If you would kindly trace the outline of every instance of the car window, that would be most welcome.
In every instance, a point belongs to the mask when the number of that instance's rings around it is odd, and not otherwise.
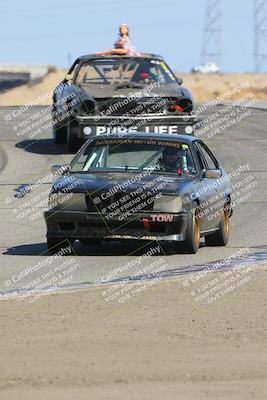
[[[209,149],[201,142],[195,142],[196,146],[200,154],[201,160],[203,165],[204,163],[205,169],[217,169],[218,167],[218,163],[217,161]]]
[[[167,172],[182,175],[196,175],[196,170],[193,158],[188,144],[184,143],[143,139],[107,139],[103,140],[97,140],[87,146],[82,153],[78,153],[71,164],[70,172],[86,172],[92,170],[108,170],[112,169],[129,170],[149,170],[157,172]]]
[[[219,168],[219,164],[215,157],[210,150],[204,143],[200,141],[199,144],[206,160],[208,165],[209,169],[217,169]]]
[[[112,85],[125,82],[132,82],[144,84],[147,84],[151,82],[157,82],[161,85],[177,82],[173,73],[165,63],[157,60],[146,60],[135,58],[137,59],[125,59],[119,60],[107,59],[93,60],[83,63],[80,68],[75,79],[75,84],[91,84]]]
[[[207,166],[206,161],[203,154],[202,153],[200,147],[198,146],[198,142],[194,142],[193,145],[194,149],[195,149],[200,166],[201,169],[207,169]]]

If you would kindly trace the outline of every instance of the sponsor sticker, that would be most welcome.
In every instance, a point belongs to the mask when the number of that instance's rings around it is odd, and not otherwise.
[[[158,214],[154,215],[151,215],[150,217],[152,222],[161,222],[163,223],[172,222],[174,218],[174,216],[169,214]]]
[[[161,65],[165,72],[167,73],[171,80],[175,81],[176,80],[174,76],[171,72],[167,66],[164,62],[161,62]]]
[[[179,133],[179,127],[176,125],[155,125],[153,126],[145,126],[141,129],[135,126],[125,127],[120,127],[98,126],[94,129],[96,129],[95,135],[119,133],[117,134],[133,133],[141,131],[142,132],[149,133],[170,134],[175,134]]]

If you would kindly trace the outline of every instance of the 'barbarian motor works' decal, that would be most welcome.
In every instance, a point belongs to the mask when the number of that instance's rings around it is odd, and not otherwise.
[[[106,138],[108,139],[99,139],[94,142],[94,146],[109,145],[129,144],[134,145],[134,144],[138,145],[142,144],[154,146],[156,145],[161,146],[179,148],[187,149],[189,145],[180,142],[150,139],[128,138],[115,139],[111,138]]]

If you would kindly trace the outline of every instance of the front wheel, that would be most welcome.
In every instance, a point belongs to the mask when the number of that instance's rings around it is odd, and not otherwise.
[[[72,153],[76,153],[78,151],[82,144],[82,140],[79,136],[80,132],[79,127],[74,127],[70,125],[68,125],[67,134],[67,150]]]
[[[55,144],[65,144],[67,140],[67,127],[65,126],[61,127],[55,124],[52,129],[53,139]]]
[[[215,232],[212,234],[205,236],[205,242],[207,246],[226,246],[228,242],[230,235],[230,216],[229,211],[226,207],[223,212],[223,216],[222,221],[221,221],[219,226],[219,230]]]
[[[201,237],[200,231],[201,233],[200,226],[200,220],[198,208],[197,208],[190,210],[188,213],[188,219],[186,231],[185,237],[186,235],[185,241],[180,243],[177,243],[177,249],[181,249],[184,252],[188,254],[196,254],[200,246],[200,235]]]
[[[198,209],[196,208],[194,212],[190,211],[186,233],[186,239],[184,243],[185,251],[190,254],[196,254],[200,246],[200,219]]]

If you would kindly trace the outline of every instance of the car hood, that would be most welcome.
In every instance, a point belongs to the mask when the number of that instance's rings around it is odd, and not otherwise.
[[[180,86],[175,83],[167,85],[151,88],[151,90],[146,90],[147,86],[144,87],[144,89],[140,88],[132,88],[116,89],[116,85],[102,85],[82,84],[76,87],[80,88],[78,90],[91,97],[99,98],[118,97],[118,98],[123,97],[128,97],[135,93],[140,93],[140,94],[144,93],[144,97],[147,96],[151,97],[152,96],[162,96],[162,92],[167,97],[176,97],[182,96],[182,92]]]
[[[151,174],[145,176],[140,173],[114,172],[91,173],[93,174],[76,173],[64,175],[55,181],[52,188],[52,192],[62,192],[69,193],[67,192],[79,193],[83,192],[88,193],[94,193],[97,197],[97,193],[101,193],[106,192],[115,187],[117,192],[121,191],[127,193],[134,191],[149,182],[155,182],[154,187],[164,183],[163,187],[159,191],[165,194],[176,194],[182,195],[189,192],[191,186],[197,184],[197,178],[194,177],[169,175]]]

